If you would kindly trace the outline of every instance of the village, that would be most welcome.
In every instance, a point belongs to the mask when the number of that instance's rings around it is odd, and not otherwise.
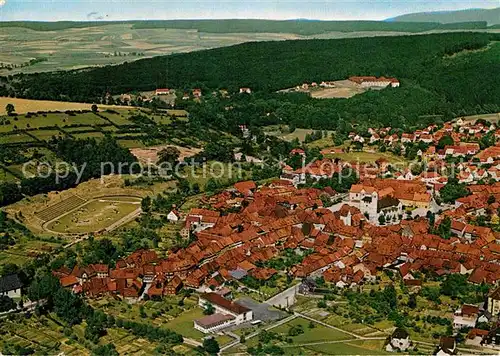
[[[352,291],[375,298],[392,287],[398,299],[389,324],[381,314],[370,323],[384,323],[385,327],[376,332],[377,350],[408,352],[424,347],[440,355],[451,355],[466,347],[468,351],[499,350],[500,330],[497,325],[500,308],[500,288],[496,287],[500,278],[500,173],[500,146],[495,145],[500,133],[494,124],[457,120],[439,127],[435,125],[412,133],[392,134],[390,128],[370,129],[368,135],[350,134],[351,150],[376,149],[381,142],[390,149],[398,145],[400,154],[417,147],[415,159],[419,169],[406,165],[400,166],[383,158],[371,163],[347,161],[337,158],[326,158],[331,154],[346,152],[346,147],[321,149],[322,157],[306,163],[307,149],[297,148],[290,151],[290,159],[304,163],[296,170],[284,161],[281,177],[262,183],[243,181],[212,195],[205,195],[198,206],[185,213],[173,209],[167,216],[171,224],[182,226],[178,234],[189,243],[187,247],[169,251],[166,258],[160,258],[154,250],[139,250],[117,261],[114,267],[103,264],[59,268],[52,271],[62,287],[83,296],[91,302],[113,298],[135,306],[154,301],[177,300],[184,295],[195,298],[197,311],[188,326],[200,339],[229,337],[221,350],[230,352],[258,346],[246,343],[245,338],[260,337],[264,331],[292,321],[287,318],[322,320],[336,314],[345,322],[358,320],[357,313],[341,304],[353,301]],[[2,293],[12,296],[21,293],[19,280],[1,280]],[[408,314],[424,321],[428,336],[420,340],[414,335],[423,334],[422,327],[407,320]],[[352,183],[342,191],[335,191],[328,182],[345,179]],[[453,278],[457,279],[458,291],[445,289]],[[268,346],[284,347],[283,343],[271,338]],[[326,328],[342,326],[325,322]]]

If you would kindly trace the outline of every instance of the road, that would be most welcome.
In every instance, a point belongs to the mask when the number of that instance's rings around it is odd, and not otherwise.
[[[183,337],[183,342],[188,345],[196,347],[203,346],[202,343],[199,342],[192,339],[187,338]]]

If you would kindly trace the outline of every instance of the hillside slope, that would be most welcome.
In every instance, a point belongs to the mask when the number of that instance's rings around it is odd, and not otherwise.
[[[460,115],[500,111],[500,75],[500,51],[500,36],[486,33],[447,33],[428,35],[329,40],[312,40],[252,43],[185,54],[157,57],[114,66],[68,72],[44,73],[0,78],[0,95],[15,95],[19,97],[87,102],[101,102],[107,93],[117,94],[135,91],[146,91],[161,87],[185,89],[201,88],[206,96],[214,89],[223,88],[236,93],[239,87],[249,87],[260,96],[268,98],[274,91],[307,82],[344,79],[354,75],[395,76],[402,82],[401,88],[393,90],[373,91],[348,99],[328,100],[321,104],[306,104],[328,106],[325,110],[334,113],[339,113],[353,121],[360,117],[375,117],[378,122],[395,121],[406,122],[416,120],[419,115],[443,115],[447,118]],[[304,114],[304,121],[312,116]]]
[[[493,9],[471,9],[456,11],[432,12],[413,13],[400,16],[388,20],[388,21],[401,22],[428,22],[445,24],[466,22],[485,21],[491,26],[500,24],[500,7]]]

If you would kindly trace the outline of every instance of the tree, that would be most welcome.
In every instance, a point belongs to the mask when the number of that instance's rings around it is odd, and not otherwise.
[[[441,238],[445,239],[449,239],[451,236],[451,220],[447,215],[440,224],[436,230],[436,234],[438,234]]]
[[[165,162],[174,165],[178,162],[181,153],[179,149],[177,147],[173,146],[167,146],[167,147],[161,150],[158,154],[158,164],[165,163]]]
[[[5,109],[8,115],[12,115],[15,111],[15,108],[13,104],[10,103],[6,105]]]
[[[444,149],[445,146],[450,146],[454,145],[454,141],[452,137],[448,135],[443,135],[438,142],[437,148],[440,149]]]
[[[407,304],[409,308],[414,309],[417,307],[417,303],[416,294],[412,293],[414,294],[410,294],[408,302],[408,304]]]
[[[385,215],[380,215],[378,219],[380,225],[384,225],[386,221]]]
[[[104,345],[100,345],[95,348],[92,352],[92,356],[118,356],[119,354],[116,350],[115,345],[113,344],[108,344]]]
[[[211,355],[215,355],[219,353],[220,352],[220,348],[218,342],[213,338],[206,338],[203,342],[203,349],[208,353]]]
[[[464,184],[460,184],[456,178],[449,178],[447,183],[440,191],[440,196],[444,203],[454,203],[458,199],[465,196],[469,195],[469,192]]]
[[[488,198],[487,202],[488,204],[492,204],[495,203],[496,200],[494,196],[492,195],[491,194]]]
[[[94,103],[91,107],[91,111],[94,113],[97,113],[98,111],[98,106],[95,104]]]
[[[205,186],[205,191],[209,192],[213,192],[217,190],[219,187],[219,183],[214,178],[210,178],[207,182]]]
[[[206,303],[204,307],[203,315],[211,315],[215,313],[215,309],[213,305],[209,303]]]
[[[85,305],[81,297],[76,295],[70,291],[62,288],[59,288],[54,294],[54,309],[58,316],[65,321],[70,325],[75,325],[81,323],[83,317]]]
[[[148,196],[147,196],[143,198],[141,202],[141,207],[144,212],[149,212],[151,209],[151,198]]]
[[[0,295],[0,312],[5,312],[15,308],[16,306],[15,302],[9,297],[7,296],[2,295],[1,297]]]

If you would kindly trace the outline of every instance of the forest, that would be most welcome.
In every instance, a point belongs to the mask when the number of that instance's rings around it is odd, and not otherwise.
[[[484,33],[447,33],[427,35],[327,40],[310,40],[250,43],[218,49],[146,59],[120,65],[66,72],[41,73],[0,78],[0,94],[20,97],[101,103],[106,93],[117,94],[166,87],[184,89],[201,88],[207,101],[199,105],[186,104],[191,113],[202,112],[205,117],[199,123],[219,121],[219,128],[226,130],[237,124],[248,124],[258,126],[276,123],[288,123],[298,127],[321,129],[335,129],[344,122],[378,126],[389,125],[403,129],[437,119],[446,120],[462,115],[500,112],[500,76],[492,74],[500,72],[500,44],[492,42],[500,39],[499,35]],[[349,99],[319,100],[296,94],[275,94],[276,90],[294,86],[306,82],[344,79],[354,75],[394,76],[400,80],[401,88],[367,92]],[[231,98],[209,103],[210,93],[216,89],[227,89],[232,94],[243,86],[251,88],[255,94],[248,96],[235,95]],[[219,109],[229,106],[235,109],[225,112]]]

